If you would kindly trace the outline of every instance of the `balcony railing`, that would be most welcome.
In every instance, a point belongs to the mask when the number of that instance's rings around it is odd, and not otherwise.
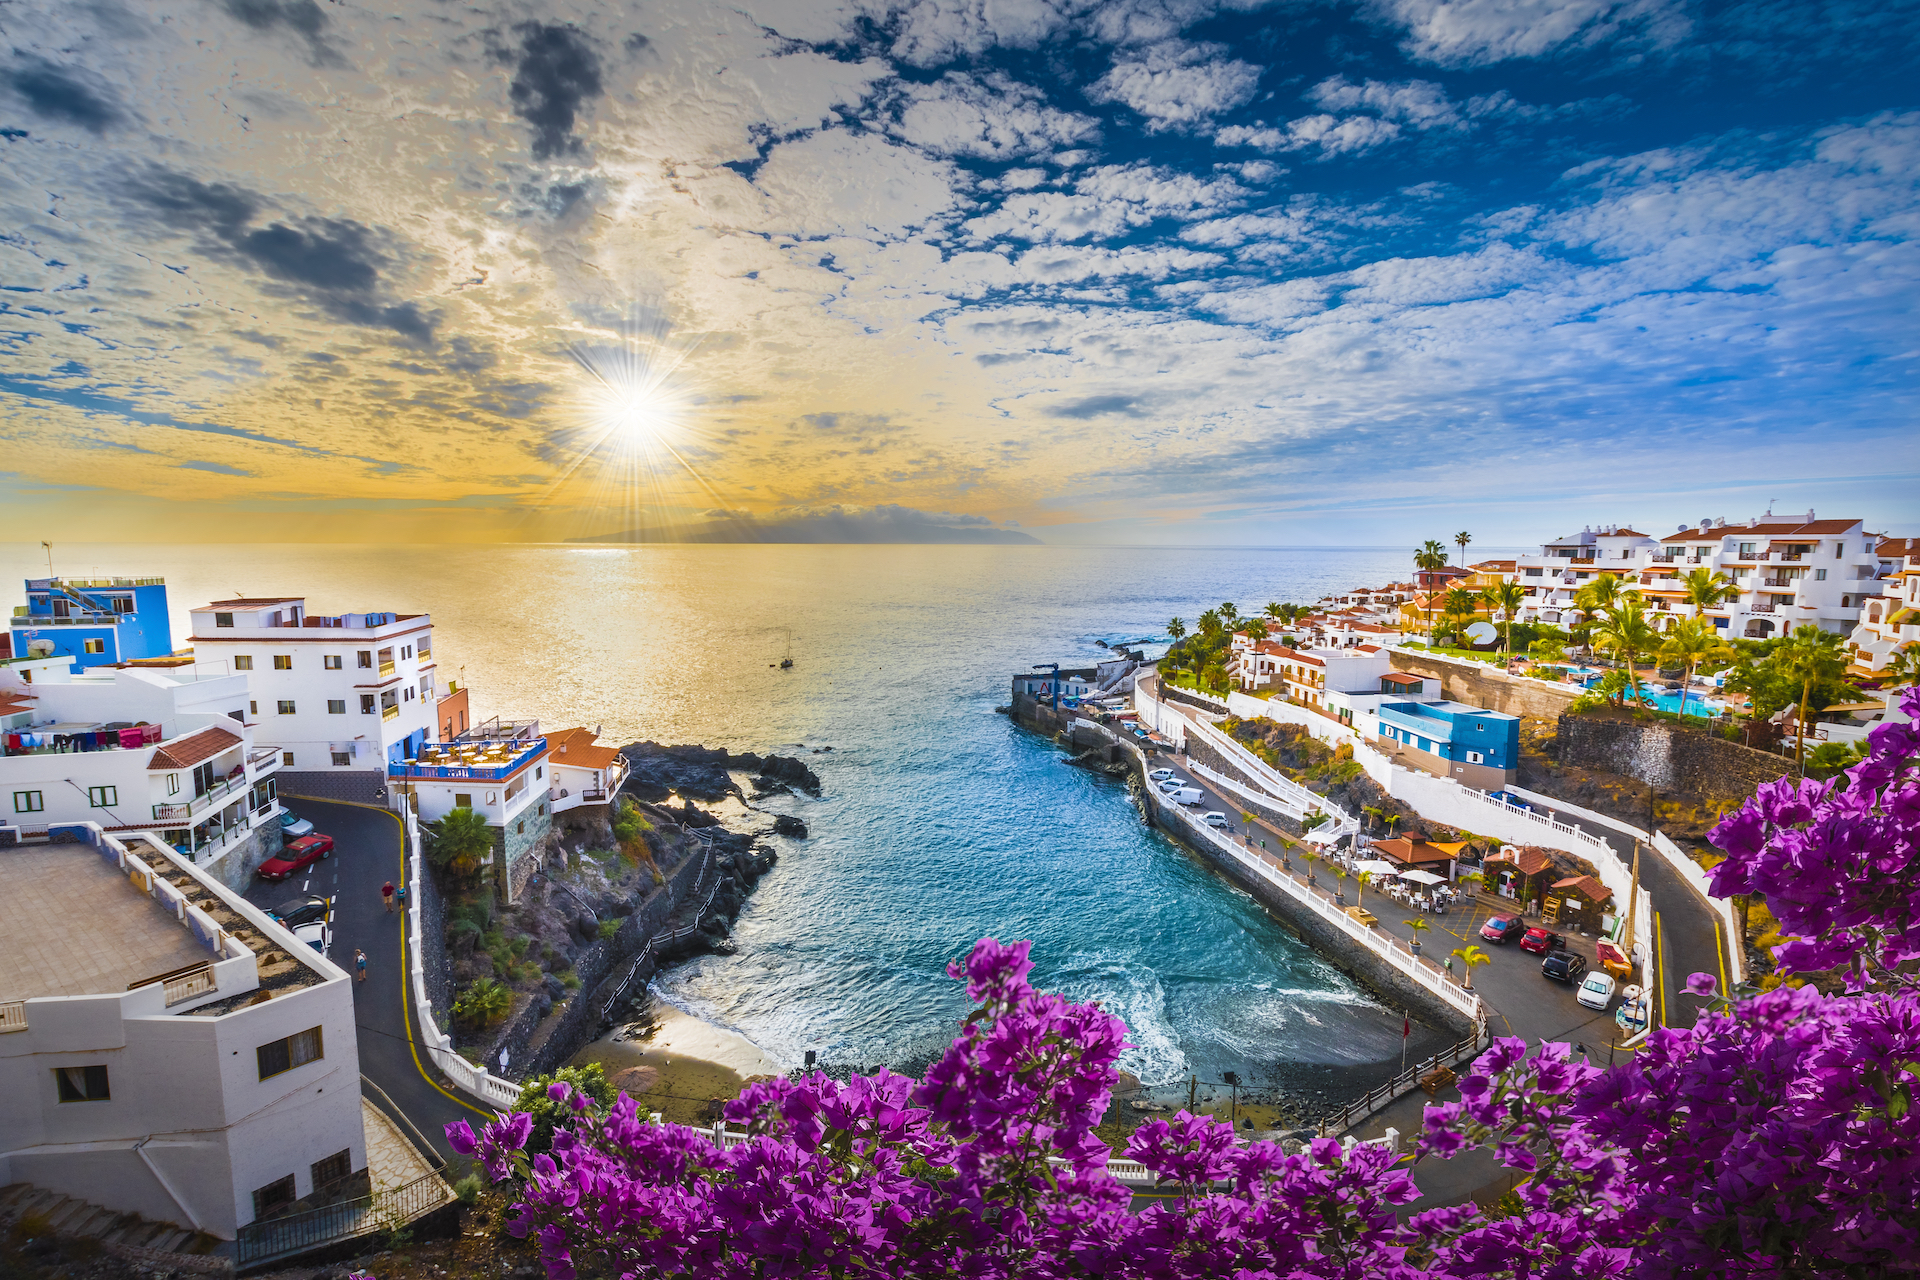
[[[432,779],[500,781],[510,776],[546,750],[546,739],[538,738],[529,743],[517,741],[503,745],[491,761],[481,762],[485,752],[469,751],[468,762],[462,762],[461,753],[449,750],[418,760],[393,763],[388,766],[388,777],[398,779],[421,778]],[[503,754],[508,747],[514,748],[511,755]],[[479,744],[461,744],[471,747]]]
[[[395,662],[391,660],[384,660],[379,663],[378,671],[381,676],[387,676],[393,674],[396,668]]]
[[[391,720],[398,717],[400,709],[399,704],[395,703],[383,707],[381,714],[383,720]]]
[[[29,1030],[28,1025],[25,1000],[0,1003],[0,1034]]]
[[[247,764],[251,767],[257,767],[270,762],[277,762],[280,753],[277,749],[269,747],[252,750],[248,755]]]
[[[605,802],[609,794],[603,789],[585,789],[580,793],[581,801],[589,803]]]

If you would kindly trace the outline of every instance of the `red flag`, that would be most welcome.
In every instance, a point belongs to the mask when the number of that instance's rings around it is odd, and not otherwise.
[[[1411,1026],[1410,1021],[1410,1016],[1403,1014],[1403,1040],[1410,1037]]]

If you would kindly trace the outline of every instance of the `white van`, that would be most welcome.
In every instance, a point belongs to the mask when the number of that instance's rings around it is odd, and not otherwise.
[[[1191,806],[1200,804],[1204,802],[1204,795],[1198,788],[1186,787],[1174,791],[1171,796],[1175,803],[1185,806]]]

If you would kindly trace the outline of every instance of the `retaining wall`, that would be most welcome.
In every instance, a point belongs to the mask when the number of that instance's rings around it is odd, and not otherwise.
[[[1557,727],[1560,763],[1628,776],[1659,789],[1691,792],[1714,797],[1744,798],[1761,784],[1791,773],[1792,762],[1784,756],[1758,750],[1705,733],[1688,730],[1661,720],[1637,721],[1591,716],[1561,715]]]
[[[384,806],[386,802],[386,775],[384,770],[334,770],[330,771],[281,769],[275,776],[279,793],[321,800],[340,801]]]
[[[1394,646],[1392,650],[1395,668],[1440,681],[1446,698],[1506,714],[1554,720],[1584,691],[1572,685],[1515,675],[1478,663]]]

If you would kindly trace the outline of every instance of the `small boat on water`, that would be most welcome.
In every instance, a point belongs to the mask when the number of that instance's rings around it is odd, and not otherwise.
[[[795,665],[791,653],[791,630],[787,631],[787,646],[785,654],[779,664],[780,669],[790,669]]]

